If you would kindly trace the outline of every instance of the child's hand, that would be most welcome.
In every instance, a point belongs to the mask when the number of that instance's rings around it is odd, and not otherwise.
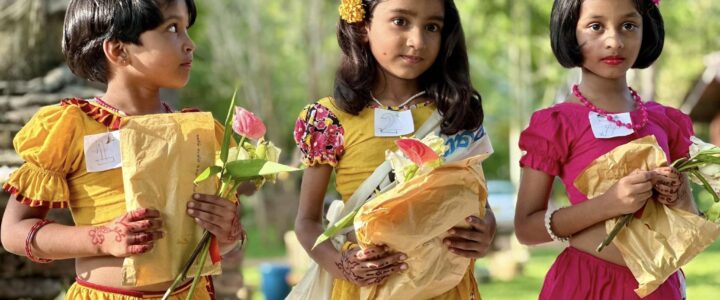
[[[342,272],[346,280],[351,282],[359,286],[366,286],[382,284],[393,274],[407,269],[407,264],[403,263],[406,258],[405,254],[399,253],[391,254],[386,246],[377,246],[375,247],[370,247],[364,250],[357,248],[349,249],[341,253],[341,258],[335,264]]]
[[[245,181],[240,184],[236,191],[238,195],[250,196],[254,194],[257,190],[257,188],[255,182],[251,181]]]
[[[88,233],[93,244],[99,247],[102,253],[118,257],[126,257],[144,253],[152,249],[155,241],[163,237],[162,226],[162,222],[159,211],[153,209],[143,208],[125,214],[107,225],[92,228]]]
[[[485,220],[475,216],[471,216],[465,219],[471,226],[471,228],[464,228],[456,227],[449,230],[450,235],[444,240],[444,244],[448,247],[449,251],[458,255],[469,258],[479,258],[483,257],[488,253],[494,234],[487,224]]]
[[[677,170],[671,167],[662,167],[654,170],[655,174],[653,181],[654,185],[653,188],[658,194],[657,200],[666,205],[672,207],[677,205],[680,198],[679,193],[682,183],[682,176]]]
[[[622,178],[611,187],[603,196],[607,196],[612,203],[609,207],[615,211],[614,216],[622,215],[636,212],[644,206],[647,200],[651,198],[653,186],[651,181],[654,175],[653,171],[642,171],[636,170],[631,174]]]
[[[243,231],[241,223],[239,219],[238,205],[226,199],[211,195],[201,194],[193,194],[193,201],[188,202],[187,208],[187,213],[202,227],[207,230],[215,236],[220,244],[231,244],[236,242],[241,239]]]

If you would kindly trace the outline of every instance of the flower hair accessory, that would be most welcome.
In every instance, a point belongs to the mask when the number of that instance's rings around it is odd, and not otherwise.
[[[657,6],[659,6],[660,2],[660,0],[651,0],[651,2]]]
[[[360,22],[364,20],[365,16],[365,11],[363,7],[362,0],[342,0],[338,10],[342,20],[343,20],[349,24]]]

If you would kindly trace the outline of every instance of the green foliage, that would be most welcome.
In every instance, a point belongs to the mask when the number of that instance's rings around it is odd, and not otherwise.
[[[247,160],[237,160],[229,162],[226,165],[228,173],[233,177],[239,179],[242,181],[255,179],[262,176],[272,175],[283,172],[290,172],[297,171],[299,169],[269,161],[258,159],[249,159]]]

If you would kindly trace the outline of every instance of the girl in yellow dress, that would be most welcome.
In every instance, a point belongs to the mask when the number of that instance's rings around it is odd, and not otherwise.
[[[195,45],[188,35],[188,29],[195,22],[196,8],[193,0],[72,0],[67,10],[62,47],[69,67],[77,75],[86,79],[107,84],[106,94],[94,99],[65,99],[58,105],[42,108],[17,135],[14,141],[15,150],[27,162],[17,170],[3,187],[11,196],[2,220],[2,245],[7,250],[40,263],[56,259],[76,259],[77,280],[68,291],[66,299],[159,299],[171,282],[137,287],[130,290],[121,286],[123,258],[144,253],[152,249],[155,242],[163,237],[163,222],[157,209],[143,209],[126,212],[121,168],[102,170],[87,167],[92,164],[91,153],[84,152],[84,137],[118,130],[124,116],[173,112],[159,97],[160,88],[181,88],[188,82]],[[188,204],[187,212],[198,224],[217,236],[221,253],[226,253],[234,247],[242,234],[236,205],[227,200],[209,195],[196,194]],[[57,225],[45,219],[50,208],[70,208],[76,226]],[[195,299],[211,299],[214,294],[210,278],[205,278],[195,293]],[[184,299],[188,289],[186,284],[175,292],[172,299]]]
[[[296,233],[301,243],[312,258],[335,278],[332,293],[332,299],[358,299],[361,286],[382,284],[391,276],[406,269],[405,254],[395,252],[382,246],[360,250],[351,239],[339,251],[328,241],[311,250],[316,239],[322,233],[323,201],[332,173],[336,172],[336,189],[346,202],[358,187],[384,160],[385,149],[395,149],[394,142],[398,137],[411,135],[437,109],[442,117],[441,133],[451,135],[465,131],[482,132],[483,113],[479,95],[473,88],[470,81],[468,60],[463,33],[457,9],[452,0],[417,0],[355,1],[342,1],[337,36],[343,55],[335,82],[334,97],[325,98],[305,108],[297,121],[294,136],[308,168],[304,172],[296,221]],[[494,217],[489,209],[485,218],[467,217],[469,229],[453,228],[445,243],[450,252],[470,258],[479,258],[485,256],[495,231]],[[470,263],[462,282],[435,299],[480,299]]]

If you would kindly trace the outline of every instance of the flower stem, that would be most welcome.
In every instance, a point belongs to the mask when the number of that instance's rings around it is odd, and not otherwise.
[[[633,218],[633,214],[627,214],[622,216],[621,216],[618,221],[613,228],[606,238],[607,239],[603,240],[596,250],[597,252],[601,252],[605,247],[609,245],[622,228],[626,226],[632,219]]]
[[[240,150],[241,148],[244,149],[243,144],[244,146],[245,138],[246,140],[245,136],[241,136],[241,138],[237,146],[237,149],[236,156],[235,160],[239,160],[240,156]]]
[[[172,293],[182,281],[184,281],[187,277],[189,270],[195,261],[197,257],[201,250],[205,248],[208,243],[210,239],[211,235],[206,229],[201,240],[193,251],[190,257],[183,267],[181,272],[178,275],[173,283],[166,291],[162,299],[163,300],[167,300]]]
[[[194,277],[190,288],[187,295],[186,300],[191,300],[194,294],[195,289],[198,282],[201,276],[209,250],[208,251],[209,245],[209,238],[203,243],[204,245],[202,249],[200,259],[195,277]],[[210,236],[208,233],[208,237]]]
[[[710,184],[698,170],[690,170],[689,172],[699,180],[701,181],[704,187],[713,197],[714,198],[714,202],[720,202],[720,197],[715,192]]]

